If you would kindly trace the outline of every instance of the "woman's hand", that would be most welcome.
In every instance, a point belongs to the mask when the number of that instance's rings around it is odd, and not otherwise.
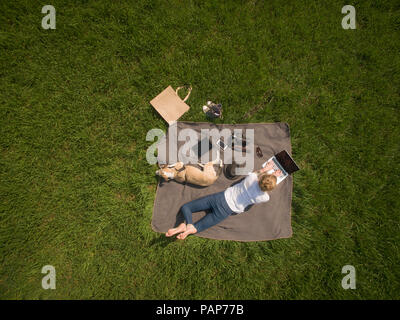
[[[282,171],[278,169],[278,170],[273,173],[273,175],[276,175],[274,176],[279,177],[282,173]]]
[[[269,161],[263,169],[264,172],[266,172],[272,169],[273,169],[274,164],[272,160],[270,161]]]

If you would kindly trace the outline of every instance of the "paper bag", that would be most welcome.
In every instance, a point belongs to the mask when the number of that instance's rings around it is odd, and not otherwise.
[[[157,111],[167,122],[170,125],[178,120],[185,112],[189,110],[189,106],[185,102],[188,98],[192,90],[191,86],[188,90],[188,95],[182,100],[178,95],[178,90],[184,87],[178,87],[175,92],[172,87],[168,86],[165,90],[160,93],[160,94],[150,101],[150,103]]]

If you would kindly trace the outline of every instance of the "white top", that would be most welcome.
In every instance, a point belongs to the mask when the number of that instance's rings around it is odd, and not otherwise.
[[[237,213],[242,213],[247,206],[256,203],[266,202],[270,199],[268,193],[261,190],[258,184],[258,178],[256,173],[251,172],[244,180],[237,184],[226,189],[224,193],[225,198],[231,210]]]

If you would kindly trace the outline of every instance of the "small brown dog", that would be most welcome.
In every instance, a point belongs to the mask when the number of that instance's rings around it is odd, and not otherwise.
[[[166,165],[160,166],[160,170],[156,170],[156,174],[168,181],[169,180],[173,179],[181,183],[186,182],[196,185],[201,186],[208,186],[213,184],[218,178],[222,170],[222,160],[216,158],[216,160],[209,162],[204,165],[198,163],[199,166],[203,167],[203,171],[193,166],[187,165],[186,167],[182,162],[178,162],[174,164],[170,165]],[[215,171],[214,166],[215,164],[219,164],[219,169]]]

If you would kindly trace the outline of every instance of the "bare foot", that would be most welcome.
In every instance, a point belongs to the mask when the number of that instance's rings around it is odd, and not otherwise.
[[[178,227],[169,229],[167,233],[166,234],[165,233],[166,237],[170,237],[178,233],[180,233],[186,231],[186,225],[185,223],[181,223]]]
[[[179,234],[177,237],[177,239],[184,240],[187,236],[191,234],[195,234],[197,231],[197,229],[193,226],[195,225],[189,224],[186,227],[186,231],[183,231],[185,232]]]

